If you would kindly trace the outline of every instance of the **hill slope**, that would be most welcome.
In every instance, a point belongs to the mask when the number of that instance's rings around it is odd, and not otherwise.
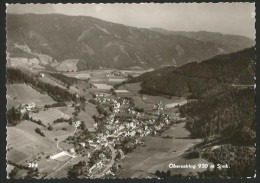
[[[7,48],[11,57],[23,56],[24,57],[45,57],[40,59],[50,63],[56,60],[59,62],[69,59],[79,59],[78,68],[83,69],[97,68],[100,67],[127,68],[137,66],[144,68],[157,67],[164,65],[174,65],[179,66],[189,62],[205,60],[221,53],[228,53],[255,45],[253,40],[243,38],[247,41],[236,39],[237,41],[229,45],[229,40],[224,44],[220,44],[218,40],[201,40],[181,35],[168,35],[147,29],[136,28],[109,22],[94,18],[85,16],[69,16],[58,14],[39,15],[33,14],[15,15],[7,14],[7,39],[8,37]]]
[[[222,91],[225,88],[230,88],[233,84],[252,85],[254,84],[255,66],[254,67],[255,52],[254,48],[250,48],[235,53],[217,56],[209,60],[204,61],[200,63],[190,63],[178,68],[172,66],[155,70],[151,72],[145,73],[137,77],[120,84],[142,82],[142,93],[151,94],[163,94],[181,96],[187,93],[192,93],[194,97],[199,97]]]

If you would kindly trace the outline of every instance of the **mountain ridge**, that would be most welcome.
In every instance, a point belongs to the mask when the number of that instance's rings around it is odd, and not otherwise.
[[[78,67],[82,70],[87,69],[105,67],[109,67],[121,69],[137,66],[143,68],[157,68],[163,65],[171,65],[180,66],[190,62],[205,60],[219,54],[233,52],[254,45],[253,41],[244,45],[243,41],[235,44],[235,46],[227,44],[225,45],[214,42],[204,41],[198,40],[181,35],[166,35],[149,29],[133,27],[111,22],[88,16],[72,16],[60,14],[7,14],[7,50],[11,56],[17,56],[17,51],[13,50],[14,44],[27,47],[36,53],[42,54],[51,57],[49,64],[54,61],[61,62],[67,59],[79,59]]]

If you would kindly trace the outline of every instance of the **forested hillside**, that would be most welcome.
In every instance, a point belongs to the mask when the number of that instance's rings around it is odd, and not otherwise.
[[[181,67],[169,67],[163,68],[147,73],[141,75],[137,77],[124,82],[120,84],[142,82],[142,88],[141,92],[143,93],[155,95],[161,94],[165,94],[175,96],[181,96],[187,93],[192,93],[194,97],[198,98],[207,96],[211,94],[220,92],[229,88],[234,84],[247,85],[254,85],[255,61],[255,48],[249,48],[235,53],[217,56],[209,60],[204,61],[200,63],[195,63],[197,62],[187,64]]]
[[[29,84],[34,88],[42,93],[43,92],[45,92],[55,100],[59,102],[75,100],[77,100],[76,94],[72,94],[69,92],[68,91],[56,86],[54,86],[50,84],[39,81],[35,75],[34,76],[24,72],[18,69],[11,68],[7,68],[7,84],[20,83],[24,83]]]
[[[230,141],[237,144],[253,145],[255,142],[255,106],[255,92],[253,88],[251,89],[234,89],[222,94],[209,97],[202,99],[198,102],[189,103],[186,105],[180,108],[183,115],[185,115],[190,119],[186,124],[186,126],[189,130],[194,138],[204,138],[212,136],[220,136],[224,140]]]

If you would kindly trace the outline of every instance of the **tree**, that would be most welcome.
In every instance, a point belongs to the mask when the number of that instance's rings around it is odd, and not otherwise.
[[[54,129],[53,128],[50,124],[47,129],[50,131]]]
[[[17,167],[14,167],[12,171],[9,173],[9,177],[12,178],[16,177],[15,176],[18,172],[19,171]]]

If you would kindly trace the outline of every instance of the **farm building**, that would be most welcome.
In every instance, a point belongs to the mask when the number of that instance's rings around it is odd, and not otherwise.
[[[25,109],[29,111],[36,107],[34,103],[30,103],[32,104],[27,104],[25,105]]]
[[[49,158],[54,160],[60,158],[60,157],[68,155],[69,154],[65,151],[63,151],[61,152],[56,154],[52,156],[49,156],[51,157]]]

